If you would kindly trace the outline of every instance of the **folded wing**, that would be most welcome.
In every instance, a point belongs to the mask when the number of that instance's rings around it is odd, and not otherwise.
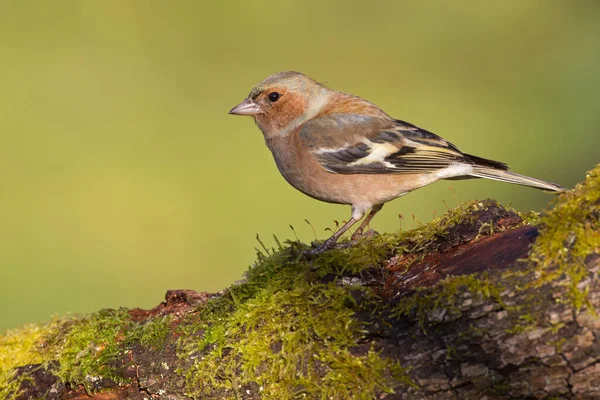
[[[386,120],[354,114],[333,114],[310,121],[302,126],[299,133],[300,137],[309,148],[321,165],[329,172],[341,174],[396,174],[439,173],[444,170],[448,170],[450,178],[456,171],[456,176],[467,175],[468,167],[477,163],[494,169],[507,170],[505,164],[464,154],[449,142],[431,132],[399,120]]]

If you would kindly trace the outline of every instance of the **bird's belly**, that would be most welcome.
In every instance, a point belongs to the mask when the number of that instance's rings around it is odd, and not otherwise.
[[[341,204],[358,205],[366,207],[387,202],[421,186],[418,176],[385,174],[342,174],[330,173],[323,168],[310,153],[287,151],[273,151],[273,155],[279,171],[289,184],[298,190],[309,196],[322,201]]]

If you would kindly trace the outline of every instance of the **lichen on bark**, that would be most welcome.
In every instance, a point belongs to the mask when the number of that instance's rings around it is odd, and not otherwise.
[[[58,318],[47,324],[25,326],[0,336],[0,399],[120,398],[285,399],[289,398],[382,399],[431,399],[594,398],[600,398],[600,323],[595,312],[600,306],[600,165],[575,189],[559,196],[542,216],[518,213],[489,200],[466,203],[430,223],[409,231],[380,235],[312,257],[305,256],[306,245],[293,241],[261,253],[242,281],[216,294],[170,290],[164,303],[151,310],[104,310],[89,315]]]

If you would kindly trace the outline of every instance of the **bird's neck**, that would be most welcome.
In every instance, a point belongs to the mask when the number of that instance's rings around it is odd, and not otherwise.
[[[336,91],[333,91],[329,102],[326,107],[323,107],[317,116],[323,116],[333,114],[356,114],[378,118],[382,118],[385,119],[390,118],[384,111],[374,104],[369,102],[358,96]]]

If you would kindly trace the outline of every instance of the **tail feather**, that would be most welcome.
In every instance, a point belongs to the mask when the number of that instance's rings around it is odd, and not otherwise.
[[[565,188],[559,185],[546,181],[522,175],[508,171],[508,166],[503,163],[474,156],[465,154],[465,158],[473,162],[473,171],[470,176],[489,179],[522,185],[550,191],[559,192],[566,190]]]
[[[465,159],[471,162],[475,165],[479,167],[487,167],[492,169],[503,170],[508,170],[508,165],[502,162],[487,159],[469,154],[464,154]]]
[[[473,171],[470,175],[476,177],[484,178],[516,184],[537,188],[539,189],[557,192],[561,192],[565,190],[565,188],[559,185],[553,183],[538,179],[514,173],[504,170],[493,169],[479,166],[474,166]]]

